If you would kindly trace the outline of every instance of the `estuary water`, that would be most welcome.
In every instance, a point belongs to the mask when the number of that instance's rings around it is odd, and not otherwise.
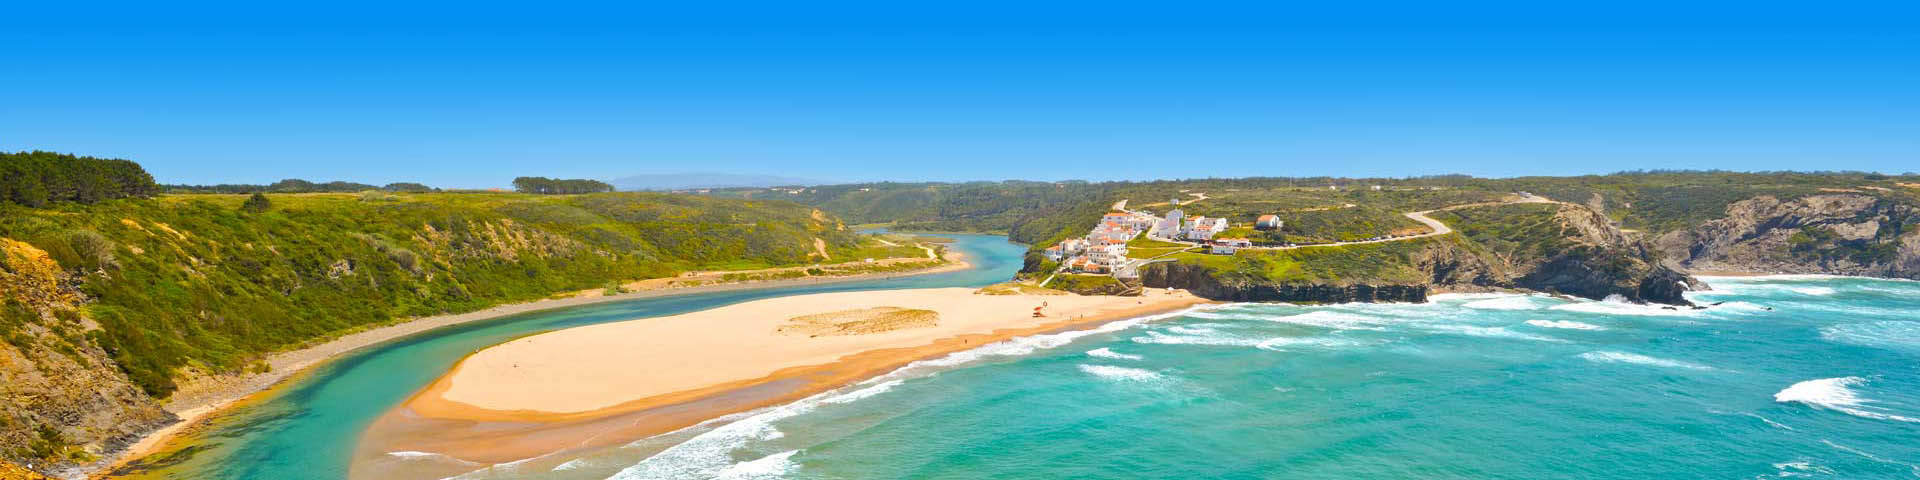
[[[376,418],[443,374],[465,354],[528,334],[585,325],[677,314],[776,296],[855,290],[984,286],[1010,278],[1020,267],[1025,248],[994,235],[941,235],[956,240],[951,246],[967,255],[973,267],[963,271],[888,279],[638,299],[527,313],[433,330],[350,354],[317,369],[258,402],[215,420],[214,427],[186,439],[189,447],[171,455],[150,459],[157,464],[133,477],[191,479],[265,479],[284,480],[345,478],[360,432]]]
[[[580,458],[546,458],[501,465],[459,478],[1309,478],[1620,478],[1920,478],[1920,283],[1831,277],[1709,278],[1716,291],[1691,294],[1704,311],[1525,295],[1442,295],[1427,304],[1303,306],[1260,304],[1216,305],[1084,331],[1020,339],[917,364],[880,378],[791,404],[735,416]]]

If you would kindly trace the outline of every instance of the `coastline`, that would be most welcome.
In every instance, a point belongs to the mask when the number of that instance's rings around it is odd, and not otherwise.
[[[571,292],[564,298],[553,298],[499,305],[471,312],[411,318],[337,337],[319,344],[269,355],[266,361],[271,368],[263,373],[204,376],[182,382],[181,389],[161,408],[179,417],[178,421],[146,433],[123,449],[85,467],[88,478],[101,478],[151,455],[163,452],[182,434],[228,410],[258,398],[332,360],[362,349],[440,328],[531,312],[618,301],[708,293],[832,284],[927,275],[965,270],[973,267],[966,254],[955,249],[945,251],[945,262],[917,270],[857,273],[850,275],[759,280],[650,289],[611,295],[599,295],[600,288]]]
[[[918,338],[911,342],[837,353],[820,363],[802,362],[785,364],[765,375],[737,377],[691,389],[663,388],[615,403],[558,408],[526,400],[478,407],[448,397],[457,377],[473,381],[461,372],[487,362],[487,349],[470,355],[433,384],[383,416],[365,432],[354,458],[351,478],[440,478],[473,469],[471,463],[430,465],[393,461],[389,452],[415,452],[485,464],[510,462],[619,445],[733,414],[784,404],[892,372],[908,364],[1015,338],[1088,328],[1107,323],[1176,311],[1211,301],[1183,294],[1141,302],[1138,297],[1088,297],[1087,303],[1106,302],[1082,315],[1064,314],[1056,319],[976,329],[956,335]],[[542,342],[552,345],[565,339],[522,338],[489,349]],[[595,386],[625,381],[578,378],[574,381]],[[525,387],[531,391],[557,391],[564,387]],[[507,358],[522,362],[539,360],[525,355]],[[607,338],[605,331],[575,337]],[[537,369],[536,365],[515,363],[513,368]],[[615,322],[577,329],[621,325]],[[658,324],[673,317],[647,319]],[[467,401],[485,401],[469,393]],[[578,399],[565,398],[556,403],[574,402]],[[1035,299],[1014,298],[1024,303]]]

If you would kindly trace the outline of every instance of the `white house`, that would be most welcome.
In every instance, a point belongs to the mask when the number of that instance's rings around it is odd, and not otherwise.
[[[1210,248],[1209,253],[1223,255],[1231,255],[1236,253],[1238,249],[1247,248],[1253,246],[1250,240],[1243,238],[1222,238],[1214,240]]]
[[[1190,240],[1211,240],[1215,234],[1228,229],[1228,222],[1223,218],[1212,218],[1201,216],[1203,217],[1194,217],[1184,232],[1186,238]]]
[[[1263,230],[1274,230],[1282,228],[1284,222],[1275,215],[1268,214],[1259,216],[1255,223],[1255,228]]]

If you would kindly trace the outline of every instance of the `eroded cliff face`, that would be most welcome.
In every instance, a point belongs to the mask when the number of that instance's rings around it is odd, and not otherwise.
[[[1723,271],[1828,274],[1920,279],[1920,209],[1888,199],[1856,194],[1815,195],[1786,201],[1767,195],[1729,204],[1725,216],[1688,229],[1665,233],[1655,240],[1667,261],[1697,271]]]
[[[4,343],[0,343],[0,458],[53,473],[72,474],[71,466],[93,461],[104,454],[122,449],[145,432],[178,420],[127,379],[108,353],[85,337],[95,327],[75,310],[82,297],[74,288],[74,279],[42,251],[26,243],[0,237],[0,306],[4,306]]]

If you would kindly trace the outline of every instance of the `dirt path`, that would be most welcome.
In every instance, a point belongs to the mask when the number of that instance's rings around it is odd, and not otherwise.
[[[1381,243],[1411,240],[1449,234],[1455,231],[1442,222],[1431,218],[1426,215],[1436,212],[1498,205],[1532,203],[1543,203],[1566,204],[1539,196],[1528,196],[1516,199],[1451,206],[1432,210],[1404,213],[1403,215],[1430,228],[1431,232],[1416,235],[1370,240],[1307,245],[1272,247],[1248,247],[1252,249],[1267,250],[1281,250]]]

